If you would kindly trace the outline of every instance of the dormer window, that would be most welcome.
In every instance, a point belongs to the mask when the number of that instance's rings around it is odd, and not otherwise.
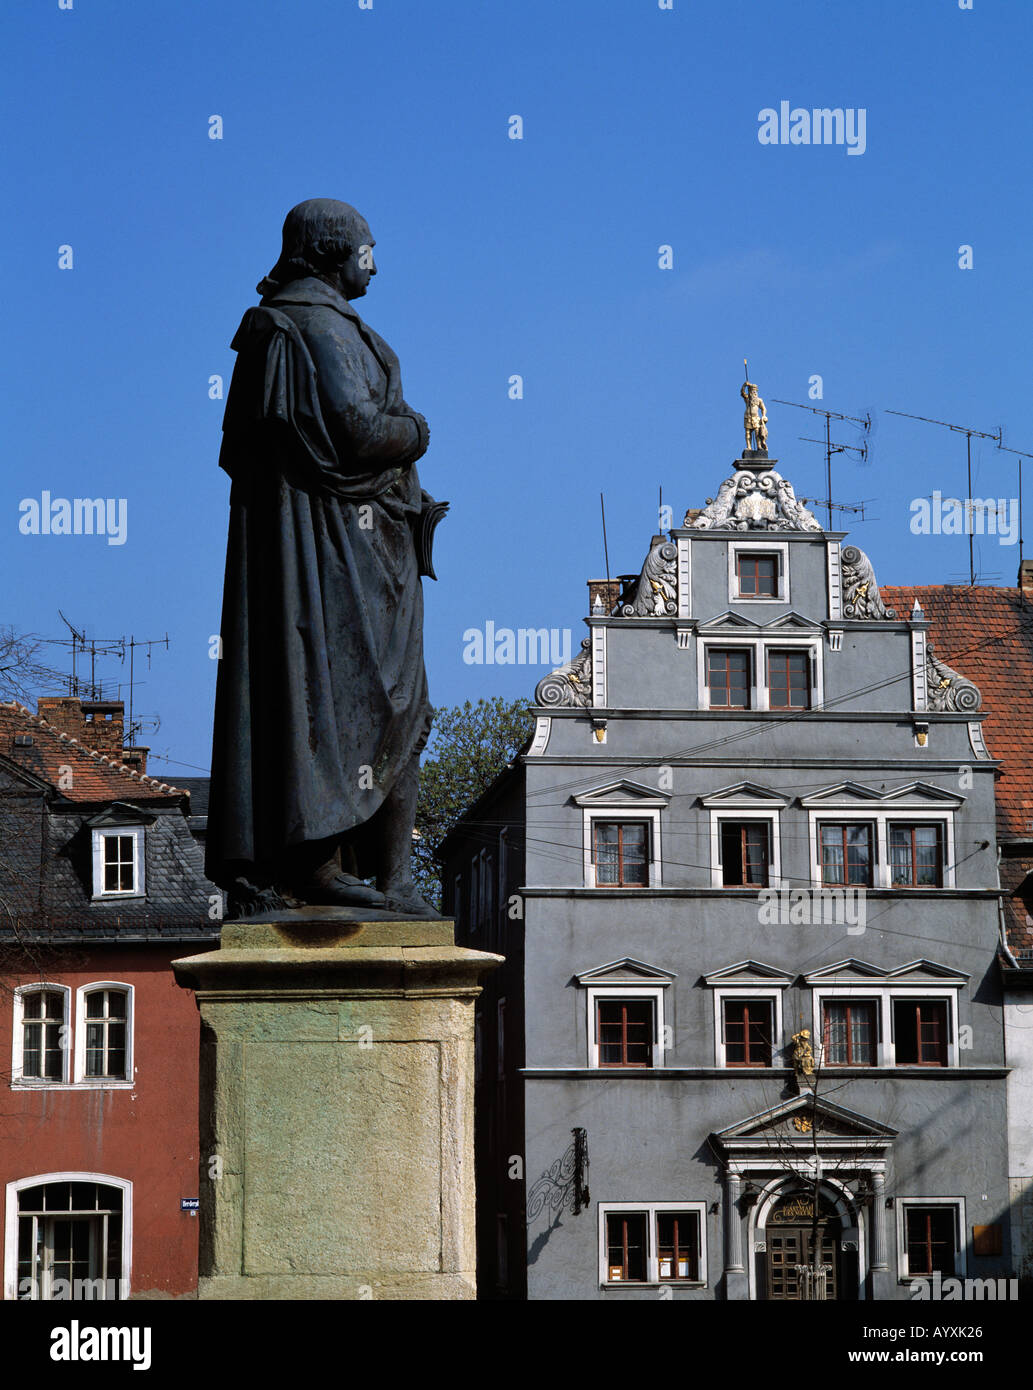
[[[94,900],[121,898],[139,898],[145,895],[145,822],[153,821],[153,816],[144,815],[134,807],[121,803],[117,803],[87,822],[92,836],[92,895]]]
[[[94,897],[122,897],[141,896],[142,890],[141,844],[144,830],[140,828],[113,831],[94,831]]]

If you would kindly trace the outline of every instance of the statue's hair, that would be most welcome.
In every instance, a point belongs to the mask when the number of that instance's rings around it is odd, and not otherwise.
[[[353,206],[335,199],[310,199],[292,208],[285,218],[282,231],[282,249],[279,259],[262,285],[288,283],[292,280],[309,275],[324,275],[329,267],[341,264],[361,243],[364,220]]]

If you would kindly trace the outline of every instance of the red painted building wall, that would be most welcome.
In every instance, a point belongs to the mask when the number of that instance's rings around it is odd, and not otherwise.
[[[181,1199],[198,1196],[198,1071],[199,1017],[192,993],[176,986],[169,962],[205,948],[199,943],[162,945],[73,947],[67,953],[68,971],[53,966],[17,973],[6,967],[0,981],[0,1189],[9,1210],[12,1182],[62,1172],[102,1175],[132,1181],[132,1214],[130,1296],[178,1296],[197,1290],[197,1216],[180,1210]],[[133,1085],[121,1089],[101,1083],[12,1085],[15,986],[41,984],[41,980],[71,987],[71,1022],[75,1023],[75,989],[101,979],[133,986]],[[4,1229],[5,1297],[11,1297],[10,1277],[16,1256],[10,1249],[12,1224],[9,1214]]]

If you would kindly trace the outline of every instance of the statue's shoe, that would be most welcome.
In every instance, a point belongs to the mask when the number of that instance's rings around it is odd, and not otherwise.
[[[441,920],[441,913],[427,902],[412,888],[396,892],[388,890],[386,898],[386,907],[388,911],[396,911],[406,917],[414,917]]]
[[[314,878],[294,890],[303,901],[311,905],[383,908],[386,902],[384,894],[350,875],[339,873],[332,876]]]

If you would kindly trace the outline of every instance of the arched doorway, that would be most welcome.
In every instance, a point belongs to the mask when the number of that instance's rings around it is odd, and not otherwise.
[[[814,1190],[799,1188],[791,1191],[779,1199],[768,1213],[766,1221],[766,1298],[774,1301],[833,1300],[842,1297],[842,1255],[841,1246],[842,1224],[834,1207],[823,1195],[819,1195],[816,1223]],[[814,1258],[816,1244],[819,1258]]]

